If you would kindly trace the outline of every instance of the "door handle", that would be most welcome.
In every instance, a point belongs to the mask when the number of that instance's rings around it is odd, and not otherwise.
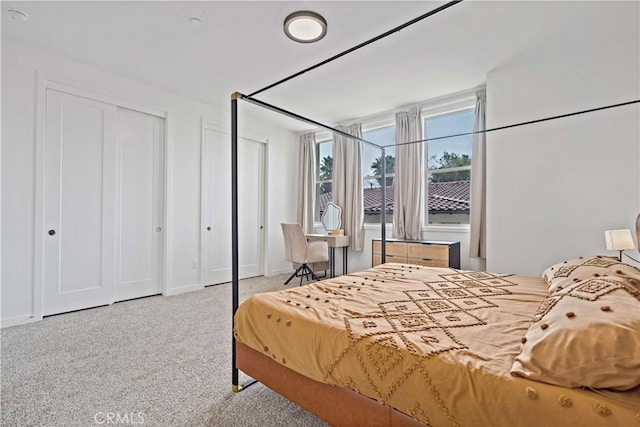
[[[162,228],[160,227],[156,227],[156,231],[158,232],[162,231]]]
[[[48,233],[50,236],[54,236],[56,233],[56,231],[52,229],[51,228],[48,232]]]
[[[210,229],[212,228],[208,226],[206,229],[208,231],[212,230]]]
[[[264,227],[262,224],[260,227],[260,230],[264,229]]]

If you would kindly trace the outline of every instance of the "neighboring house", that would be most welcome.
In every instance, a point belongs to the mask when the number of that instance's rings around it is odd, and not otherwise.
[[[470,181],[453,181],[451,182],[429,182],[428,192],[429,223],[444,224],[457,224],[469,222],[470,202]],[[365,223],[377,223],[382,209],[382,193],[381,188],[365,188],[363,192],[364,204]],[[391,222],[394,208],[394,187],[389,185],[386,189],[387,197],[387,222]],[[326,205],[332,198],[332,193],[325,193],[320,196],[320,212],[323,212]]]

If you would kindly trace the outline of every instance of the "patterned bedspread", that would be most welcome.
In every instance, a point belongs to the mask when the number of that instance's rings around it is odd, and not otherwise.
[[[547,291],[543,279],[400,264],[384,264],[375,268],[289,290],[255,295],[241,305],[235,317],[237,340],[259,351],[285,366],[314,380],[351,389],[401,411],[426,424],[437,426],[489,426],[640,425],[640,394],[638,390],[622,393],[569,389],[511,376],[509,372],[521,345],[521,341]],[[606,416],[593,409],[602,405],[610,409]]]

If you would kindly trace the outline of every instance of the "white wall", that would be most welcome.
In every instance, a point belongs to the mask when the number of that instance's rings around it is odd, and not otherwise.
[[[200,260],[200,167],[201,119],[205,117],[219,123],[221,128],[229,128],[229,112],[87,65],[70,60],[2,38],[2,260],[1,317],[3,327],[28,320],[37,313],[33,313],[34,205],[34,191],[37,91],[37,72],[45,73],[49,77],[64,79],[139,105],[168,112],[169,130],[167,137],[169,148],[168,168],[169,220],[165,229],[171,252],[166,254],[170,275],[167,279],[167,294],[200,286],[199,270],[192,267],[192,260]],[[245,129],[268,138],[267,237],[267,274],[287,269],[279,223],[282,219],[295,216],[295,201],[289,196],[297,194],[292,189],[297,172],[295,142],[297,138],[293,133],[271,125],[244,118],[241,107],[240,130]]]
[[[635,105],[597,112],[491,133],[487,135],[487,267],[489,271],[537,275],[553,263],[579,256],[593,254],[614,254],[605,250],[604,229],[633,228],[636,215],[640,212],[640,108]],[[487,77],[487,124],[488,128],[622,102],[640,99],[640,50],[637,38],[593,45],[567,52],[526,57],[489,73]]]

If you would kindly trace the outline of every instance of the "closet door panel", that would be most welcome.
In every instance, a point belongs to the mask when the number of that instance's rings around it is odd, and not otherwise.
[[[203,154],[204,158],[203,177],[203,216],[204,220],[203,241],[203,279],[204,285],[224,283],[232,280],[231,263],[231,190],[228,184],[231,179],[231,146],[229,134],[205,127],[203,131]],[[266,144],[255,140],[239,137],[238,142],[238,206],[239,278],[246,278],[264,275],[264,230],[265,202]]]
[[[45,204],[44,208],[45,236],[43,252],[44,315],[109,303],[113,290],[113,266],[115,151],[116,110],[113,106],[48,89],[46,102],[45,141],[45,181],[44,186]]]
[[[120,134],[119,149],[120,155],[118,215],[118,240],[116,294],[116,300],[128,299],[160,293],[161,289],[159,278],[160,252],[163,230],[162,211],[162,189],[163,179],[162,154],[164,150],[164,120],[158,117],[122,108],[119,108]]]

